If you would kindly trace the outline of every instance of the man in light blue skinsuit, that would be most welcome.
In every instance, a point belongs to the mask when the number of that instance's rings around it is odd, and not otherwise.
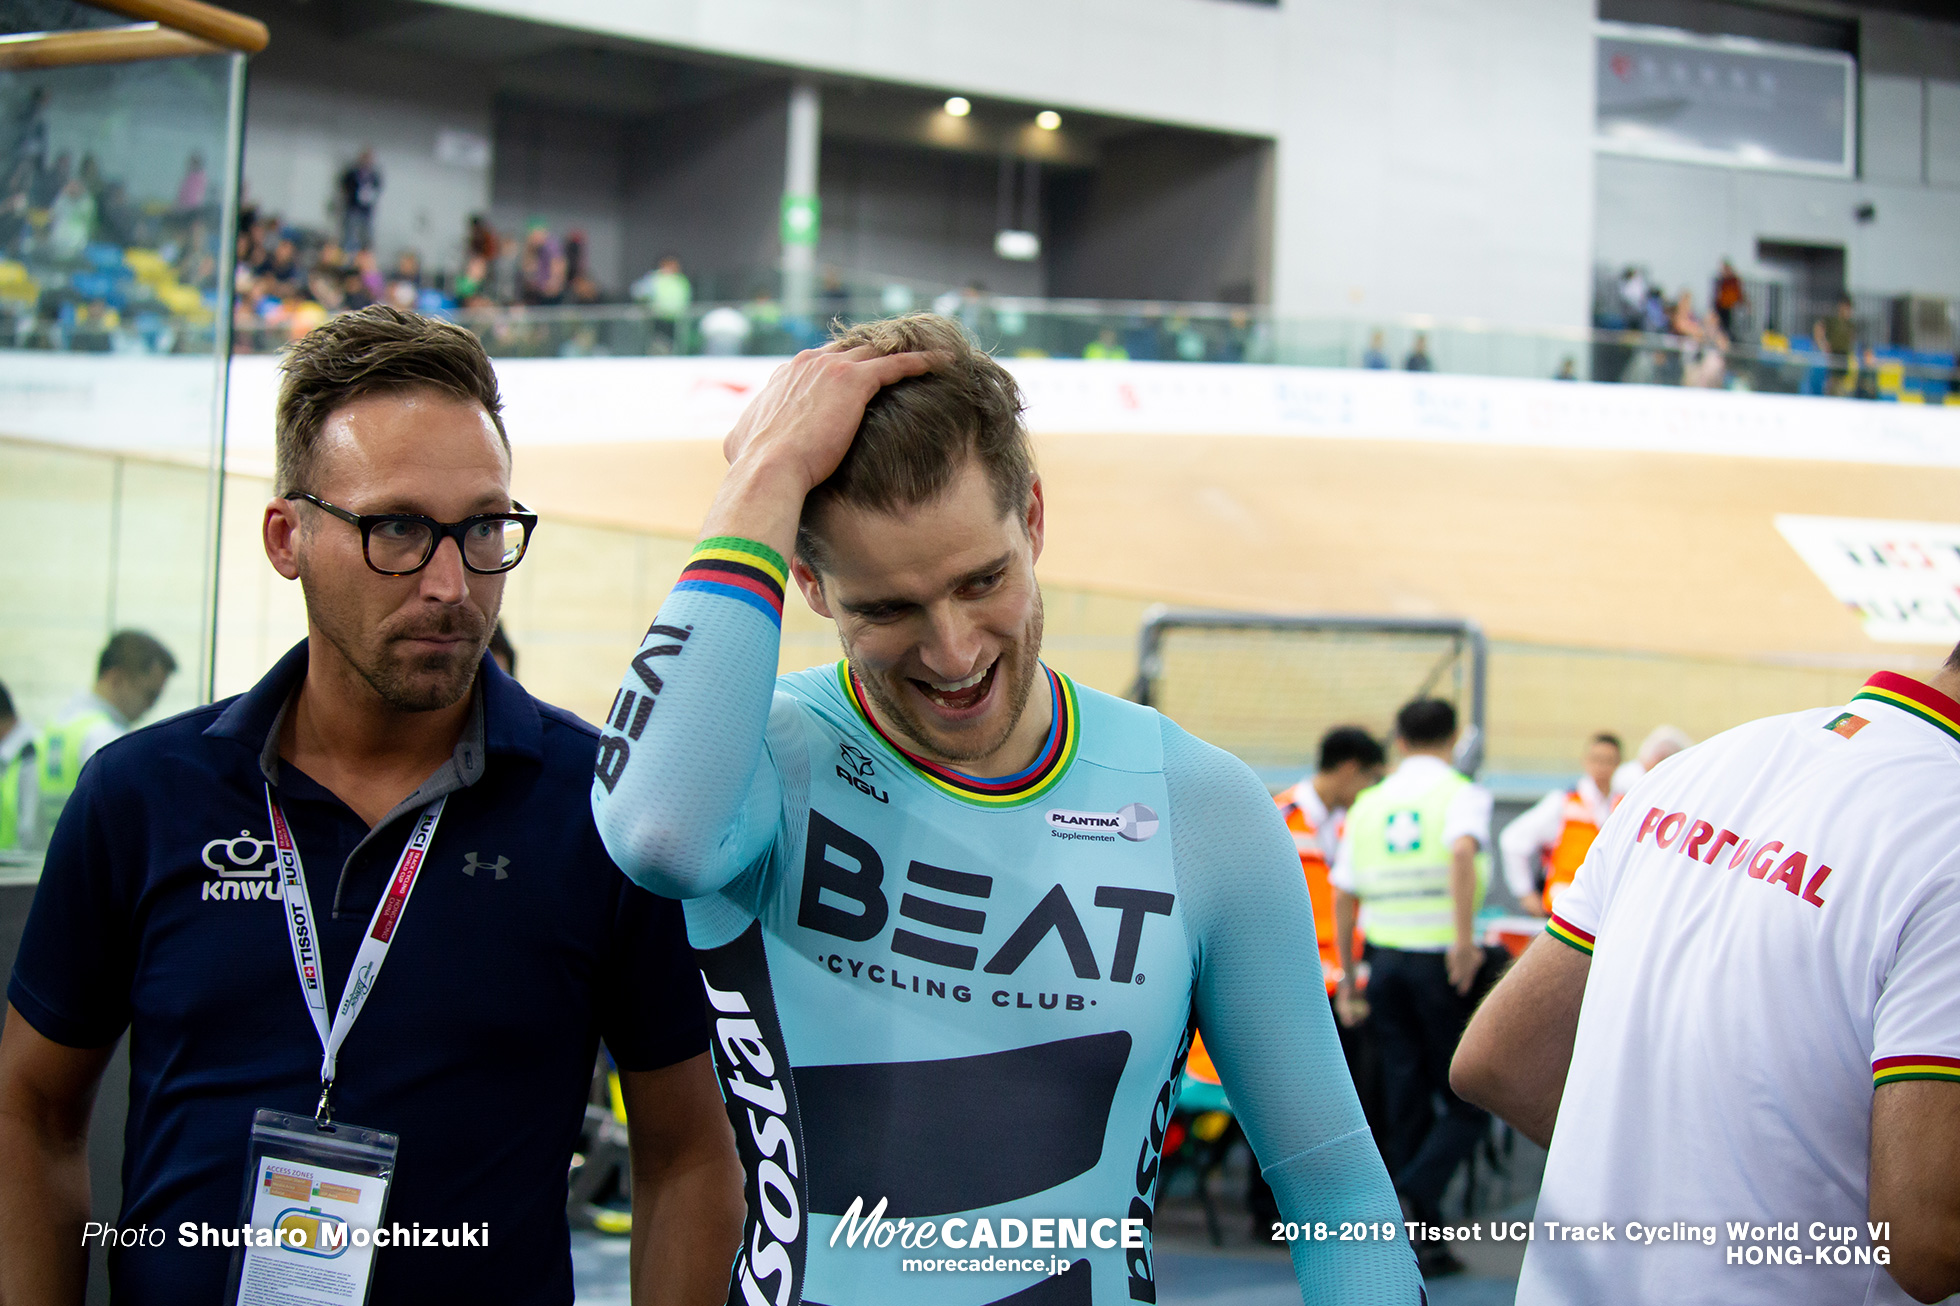
[[[718,1071],[748,1173],[749,1228],[731,1277],[730,1304],[1109,1306],[1157,1300],[1148,1239],[1165,1131],[1193,1028],[1200,1029],[1277,1198],[1305,1300],[1418,1306],[1424,1296],[1394,1196],[1351,1087],[1322,990],[1311,909],[1292,843],[1264,789],[1245,766],[1147,709],[1077,686],[1039,661],[1043,611],[1033,569],[1043,543],[1044,507],[1013,379],[948,320],[924,315],[863,326],[779,369],[727,440],[730,467],[695,552],[626,673],[602,740],[592,799],[602,837],[625,871],[654,892],[682,899],[703,973]],[[816,612],[836,619],[846,661],[777,679],[783,587],[791,574]]]

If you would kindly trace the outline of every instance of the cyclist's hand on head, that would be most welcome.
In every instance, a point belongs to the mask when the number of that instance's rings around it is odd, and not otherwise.
[[[880,354],[868,346],[844,349],[835,344],[803,352],[777,369],[744,412],[723,443],[730,466],[763,469],[788,477],[806,493],[835,471],[848,449],[869,401],[884,385],[929,371],[933,356],[923,352]]]

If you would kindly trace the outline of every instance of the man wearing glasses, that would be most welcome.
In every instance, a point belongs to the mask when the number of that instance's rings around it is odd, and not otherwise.
[[[585,799],[598,741],[590,725],[532,698],[485,657],[508,571],[521,561],[538,519],[513,501],[496,378],[475,337],[450,325],[380,306],[327,323],[287,354],[277,413],[277,486],[262,526],[269,561],[304,589],[309,636],[250,691],[120,739],[97,754],[55,832],[13,977],[0,1053],[0,1300],[81,1302],[85,1270],[86,1134],[95,1086],[123,1029],[131,1030],[130,1110],[112,1277],[118,1301],[211,1304],[270,1261],[209,1238],[184,1247],[183,1228],[238,1231],[251,1175],[274,1189],[294,1176],[256,1169],[258,1113],[281,1112],[324,1137],[376,1130],[399,1139],[381,1229],[409,1231],[371,1254],[371,1304],[458,1300],[571,1303],[573,1292],[565,1185],[600,1038],[621,1068],[633,1150],[635,1301],[721,1301],[743,1211],[739,1166],[708,1061],[693,966],[676,907],[630,885],[604,852]],[[353,1179],[316,1185],[301,1206],[332,1217]],[[358,1257],[330,1267],[358,1278]]]

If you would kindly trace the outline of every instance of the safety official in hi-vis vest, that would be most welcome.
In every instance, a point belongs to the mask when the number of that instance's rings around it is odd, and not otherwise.
[[[1336,891],[1335,941],[1342,954],[1336,1004],[1341,1021],[1351,1024],[1371,1015],[1384,1074],[1387,1115],[1383,1151],[1395,1187],[1411,1217],[1434,1224],[1448,1179],[1488,1127],[1488,1113],[1454,1096],[1447,1083],[1447,1066],[1479,994],[1493,982],[1498,961],[1474,940],[1474,920],[1487,887],[1492,796],[1452,766],[1458,731],[1456,711],[1445,701],[1418,698],[1397,713],[1396,742],[1404,756],[1394,773],[1354,801],[1330,879]],[[1426,1276],[1462,1268],[1445,1249],[1417,1247]],[[1362,1000],[1353,951],[1356,911],[1366,941],[1367,997]]]

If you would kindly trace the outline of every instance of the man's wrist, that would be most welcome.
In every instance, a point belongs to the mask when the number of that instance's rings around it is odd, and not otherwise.
[[[721,499],[725,502],[761,503],[791,507],[799,516],[803,501],[814,487],[809,481],[807,471],[798,459],[784,452],[766,449],[747,451],[730,466],[724,479]]]
[[[704,537],[733,536],[764,544],[787,556],[793,549],[804,501],[810,488],[803,472],[785,459],[742,459],[730,467],[704,525]]]

